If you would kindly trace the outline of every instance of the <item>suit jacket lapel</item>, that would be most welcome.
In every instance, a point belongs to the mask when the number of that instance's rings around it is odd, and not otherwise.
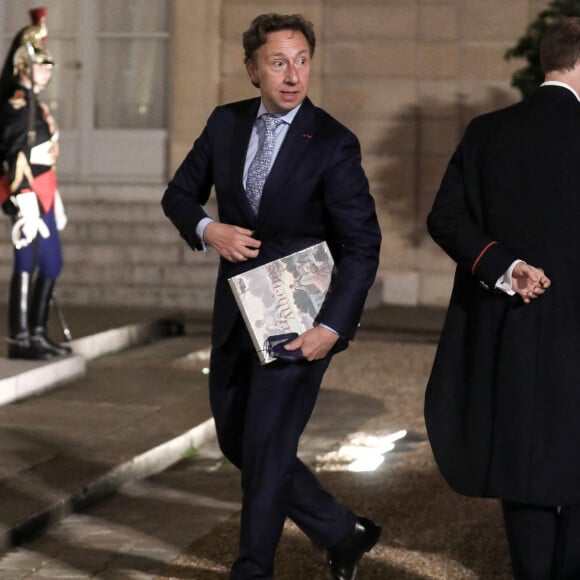
[[[312,139],[315,122],[315,107],[307,97],[289,128],[283,143],[264,185],[257,219],[262,219],[267,214],[269,205],[273,203],[279,203],[279,195],[284,192],[285,186],[299,161],[306,151]]]
[[[250,223],[254,224],[256,219],[247,198],[243,182],[243,176],[248,145],[259,105],[261,99],[257,99],[250,101],[247,111],[239,117],[235,127],[231,143],[232,174],[231,176],[233,188],[235,192],[235,197],[242,211]]]

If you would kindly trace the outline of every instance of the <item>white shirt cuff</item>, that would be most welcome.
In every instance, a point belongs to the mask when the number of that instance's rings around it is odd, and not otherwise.
[[[212,218],[206,217],[199,221],[196,227],[196,234],[200,239],[202,243],[204,251],[206,248],[205,235],[205,231],[208,225],[214,221]]]
[[[337,331],[330,327],[322,323],[320,323],[317,325],[328,330],[338,335],[339,334]]]
[[[519,263],[524,261],[519,259],[513,262],[508,269],[503,275],[499,277],[495,284],[495,288],[511,296],[515,295],[515,292],[512,288],[512,276],[515,266]]]

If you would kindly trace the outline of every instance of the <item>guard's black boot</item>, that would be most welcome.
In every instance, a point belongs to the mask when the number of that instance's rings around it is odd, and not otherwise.
[[[25,272],[14,272],[11,280],[9,308],[9,325],[8,358],[13,359],[46,360],[53,358],[54,354],[49,350],[37,344],[33,344],[29,331],[28,322],[28,300],[30,281],[30,274]]]
[[[38,275],[35,282],[32,300],[30,321],[31,335],[30,340],[32,345],[37,348],[45,350],[49,352],[54,356],[63,356],[71,353],[72,349],[68,347],[60,345],[52,341],[46,334],[49,309],[50,302],[55,282],[55,280]]]

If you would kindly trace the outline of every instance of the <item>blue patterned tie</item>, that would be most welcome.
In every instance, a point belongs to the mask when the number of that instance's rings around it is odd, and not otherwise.
[[[275,132],[277,128],[283,121],[281,119],[270,114],[265,114],[260,117],[265,126],[265,134],[264,139],[249,167],[247,176],[246,189],[247,197],[255,215],[257,214],[263,187],[269,172],[275,143]]]

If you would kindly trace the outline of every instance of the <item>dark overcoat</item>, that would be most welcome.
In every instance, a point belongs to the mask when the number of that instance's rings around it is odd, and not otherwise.
[[[457,264],[451,299],[426,393],[425,418],[434,456],[445,478],[456,491],[467,495],[491,497],[540,505],[560,505],[580,502],[580,264],[580,103],[567,87],[542,86],[532,97],[511,107],[476,118],[470,124],[447,169],[427,222],[430,234]],[[542,268],[553,282],[548,291],[530,304],[493,289],[496,281],[516,258]]]

